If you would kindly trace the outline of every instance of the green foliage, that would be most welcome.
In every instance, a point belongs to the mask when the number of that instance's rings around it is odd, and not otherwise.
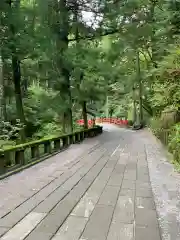
[[[62,135],[63,131],[62,132],[62,127],[56,123],[54,122],[49,122],[51,123],[47,123],[40,126],[42,127],[34,134],[34,137],[40,139],[40,138],[49,137],[53,137]]]
[[[180,124],[177,124],[172,128],[171,133],[169,137],[169,142],[168,146],[169,150],[173,155],[174,159],[174,161],[180,164]]]
[[[25,100],[25,112],[27,117],[30,122],[33,122],[38,126],[45,123],[49,123],[53,121],[56,117],[62,113],[63,113],[63,108],[65,107],[61,105],[58,103],[62,101],[59,95],[59,92],[52,90],[54,89],[48,88],[46,89],[40,86],[36,85],[33,85],[28,88],[28,92],[29,92],[27,97]]]
[[[13,139],[14,141],[15,139],[18,143],[18,141],[20,138],[20,132],[24,127],[24,126],[20,121],[19,119],[16,119],[16,122],[13,126],[10,122],[6,122],[2,121],[0,125],[0,134],[1,132],[0,137],[1,141],[3,140],[5,145],[8,141],[9,141]]]
[[[162,125],[160,118],[156,117],[153,117],[155,118],[151,118],[149,121],[149,124],[148,124],[152,131],[156,137],[160,138],[161,134],[163,130]]]
[[[75,123],[77,119],[82,118],[82,103],[86,102],[87,112],[93,115],[108,114],[119,117],[128,115],[128,120],[133,120],[134,112],[132,108],[132,104],[135,97],[137,107],[141,98],[146,109],[154,118],[149,122],[155,134],[159,137],[162,126],[159,118],[163,110],[172,109],[178,110],[180,106],[180,53],[179,49],[180,43],[178,38],[179,6],[172,3],[165,3],[161,1],[138,0],[132,1],[101,1],[97,0],[89,1],[75,1],[51,0],[51,4],[46,0],[33,1],[29,0],[14,0],[11,7],[5,0],[0,6],[1,13],[0,20],[0,34],[1,52],[3,63],[2,69],[3,74],[0,78],[0,84],[5,93],[0,95],[0,105],[3,109],[2,120],[13,123],[20,116],[25,119],[28,135],[25,137],[40,138],[51,136],[69,131],[68,127],[73,125],[74,130],[82,128]],[[15,85],[13,80],[14,72],[12,61],[12,56],[16,56],[21,75]],[[92,25],[86,21],[83,10],[95,9],[99,14],[93,13]],[[12,137],[6,137],[7,132],[2,134],[4,141]],[[137,51],[141,63],[137,67]],[[148,114],[144,114],[144,118],[149,118]],[[110,101],[106,104],[107,95]],[[67,42],[69,38],[76,40]],[[132,94],[134,87],[136,94]]]
[[[164,57],[164,58],[157,69],[156,69],[155,73],[157,77],[156,81],[154,82],[152,88],[153,92],[153,96],[152,94],[150,99],[151,105],[155,110],[158,113],[164,110],[171,109],[175,109],[177,110],[180,106],[180,74],[179,70],[180,64],[180,57],[179,44],[171,46],[170,45],[169,53],[168,55]]]

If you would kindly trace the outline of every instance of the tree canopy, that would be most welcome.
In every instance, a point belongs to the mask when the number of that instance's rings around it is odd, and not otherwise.
[[[179,1],[143,0],[117,1],[101,0],[1,0],[0,7],[0,49],[1,63],[0,80],[1,92],[0,96],[1,132],[2,140],[9,139],[18,139],[25,142],[30,138],[40,138],[51,135],[74,131],[77,127],[76,120],[80,118],[84,118],[84,128],[88,127],[87,120],[92,117],[108,115],[119,117],[123,116],[135,121],[133,106],[139,114],[140,121],[153,117],[158,117],[164,111],[169,109],[179,111],[180,105],[180,52],[179,47],[180,41],[180,5]],[[9,126],[13,129],[12,134],[8,136]]]

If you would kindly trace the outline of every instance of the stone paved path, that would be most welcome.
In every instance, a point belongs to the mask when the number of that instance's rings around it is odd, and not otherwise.
[[[119,129],[113,126],[96,138],[85,140],[83,143],[71,146],[69,149],[49,159],[4,180],[0,181],[0,240],[61,240],[161,240],[157,214],[150,182],[147,158],[145,135],[127,130]],[[177,240],[180,238],[168,238],[172,240]]]

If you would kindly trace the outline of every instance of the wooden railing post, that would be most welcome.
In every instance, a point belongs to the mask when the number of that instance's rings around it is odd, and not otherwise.
[[[90,129],[89,133],[89,137],[93,137],[94,135],[94,129]]]
[[[15,164],[25,165],[26,164],[25,161],[24,153],[24,149],[20,150],[17,150],[15,153]]]
[[[89,129],[85,131],[84,134],[84,138],[88,138],[88,135]]]
[[[51,147],[51,142],[50,141],[46,141],[45,143],[44,141],[44,153],[46,154],[50,154],[52,150]]]
[[[79,133],[75,133],[75,141],[73,142],[78,143],[80,140]]]
[[[69,135],[69,144],[73,144],[74,142],[74,134],[70,134],[72,135]]]
[[[80,140],[80,135],[81,134],[77,133],[76,138],[76,139],[79,144]]]
[[[60,150],[60,139],[56,139],[55,141],[54,139],[54,150],[56,151]]]
[[[83,141],[84,137],[84,132],[81,132],[79,133],[80,137],[80,141]]]
[[[5,156],[2,152],[0,155],[0,174],[6,173],[5,172],[6,169],[5,168]]]
[[[98,128],[94,128],[93,131],[93,136],[97,136],[98,134]]]
[[[98,129],[95,128],[91,130],[93,131],[92,132],[91,137],[97,136],[96,135],[96,130]]]
[[[39,145],[34,145],[36,146],[32,146],[31,149],[31,157],[34,158],[38,158],[39,156]]]
[[[76,142],[76,133],[74,133],[73,136],[73,143],[71,144],[75,144]]]
[[[89,128],[87,132],[86,130],[86,138],[89,138],[89,134],[90,130]]]
[[[66,136],[62,138],[63,144],[63,148],[64,148],[68,146],[70,141],[72,141],[70,139],[70,135],[69,137],[67,136]]]

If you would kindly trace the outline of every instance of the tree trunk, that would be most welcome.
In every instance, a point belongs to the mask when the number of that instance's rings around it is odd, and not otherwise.
[[[109,116],[111,119],[114,112],[114,109],[111,109],[110,107],[109,114]]]
[[[15,93],[16,105],[16,109],[18,117],[23,125],[25,126],[25,118],[23,106],[21,90],[21,76],[20,67],[20,63],[16,55],[13,54],[12,57],[12,61],[13,79]],[[24,126],[23,129],[21,131],[21,141],[25,142],[25,135]]]
[[[4,83],[3,78],[3,73],[2,69],[3,69],[2,57],[0,55],[0,119],[3,120],[4,119],[3,114],[3,109],[2,111],[3,107],[3,92],[4,90],[3,87],[4,89],[3,85],[3,81]]]
[[[95,127],[96,123],[96,117],[93,117],[93,125],[91,126]]]
[[[65,84],[63,84],[63,89],[65,92],[66,98],[68,98],[68,104],[66,113],[67,117],[67,125],[66,123],[67,128],[67,132],[73,132],[73,124],[72,107],[72,99],[70,85],[70,75],[68,70],[64,67],[62,67],[62,74],[64,78],[65,82]]]
[[[157,54],[158,49],[156,45],[156,40],[155,33],[156,35],[155,26],[156,22],[154,16],[155,8],[157,4],[157,1],[151,0],[150,13],[149,23],[151,24],[152,28],[152,34],[150,38],[151,42],[151,46],[152,56],[151,60],[154,67],[155,68],[159,67],[158,66],[158,52]]]
[[[6,98],[4,88],[5,81],[4,83],[4,70],[3,72],[4,66],[3,57],[0,56],[1,60],[0,58],[0,109],[1,107],[0,112],[0,116],[1,120],[7,121],[7,117],[6,104]]]
[[[63,115],[63,133],[67,133],[67,112],[64,112]]]
[[[139,51],[137,51],[137,78],[139,85],[139,120],[141,124],[143,121],[143,111],[142,96],[142,82],[141,77],[140,62],[139,55]]]
[[[21,124],[23,124],[25,127],[25,118],[23,106],[21,88],[21,69],[20,62],[18,58],[17,51],[15,43],[16,41],[17,29],[14,24],[14,23],[11,22],[9,26],[10,36],[10,41],[12,42],[11,47],[12,68],[13,76],[14,89],[15,91],[16,109],[17,115],[20,120]],[[25,140],[25,128],[23,127],[20,133],[20,138],[21,142],[24,142]],[[20,0],[16,0],[13,7],[18,12],[20,5]],[[12,1],[10,0],[8,2],[10,10],[9,12],[10,14],[9,18],[11,18],[13,16],[12,9]]]
[[[137,118],[136,106],[136,102],[135,91],[135,87],[133,87],[133,124],[136,122]]]
[[[106,96],[106,116],[108,119],[109,115],[109,98],[110,97]]]
[[[71,107],[69,107],[68,112],[68,121],[69,119],[68,130],[69,128],[68,132],[72,133],[73,131],[73,116]]]
[[[55,2],[55,6],[54,6],[56,17],[55,22],[53,22],[53,27],[54,31],[57,36],[56,45],[57,43],[57,49],[59,52],[59,57],[58,62],[59,68],[61,71],[64,78],[64,82],[61,87],[62,93],[68,101],[67,111],[66,112],[68,120],[68,127],[67,131],[69,132],[73,132],[73,126],[72,105],[72,100],[71,91],[70,86],[71,88],[70,77],[70,73],[67,65],[69,65],[65,61],[66,58],[64,57],[65,53],[68,48],[69,22],[69,15],[66,0],[62,0],[58,1],[56,0]],[[60,24],[56,25],[58,21]]]
[[[6,103],[6,98],[5,91],[3,91],[3,97],[2,101],[3,99],[2,105],[3,103],[3,111],[4,121],[7,122],[8,120],[7,112]],[[6,85],[3,85],[3,89],[5,86]]]
[[[88,123],[87,114],[86,101],[83,101],[82,104],[82,112],[84,123],[84,129],[88,129]]]

